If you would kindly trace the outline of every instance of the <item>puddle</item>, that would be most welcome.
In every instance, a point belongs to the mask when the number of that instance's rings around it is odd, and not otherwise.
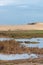
[[[25,59],[33,58],[37,58],[39,57],[35,54],[14,54],[16,55],[12,54],[8,55],[2,54],[0,54],[0,60],[14,60]]]
[[[7,41],[5,40],[9,41],[7,40],[13,40],[13,38],[0,38],[0,41]]]
[[[22,45],[26,47],[34,47],[43,48],[43,38],[33,38],[29,39],[16,39],[14,40],[19,41],[23,42],[24,43],[19,43]],[[37,44],[29,43],[31,44],[26,44],[25,41],[35,42],[39,42]]]
[[[32,38],[28,39],[24,38],[25,39],[22,38],[20,39],[15,39],[16,41],[21,42],[20,44],[26,47],[34,47],[43,48],[43,38]],[[8,40],[6,41],[10,40],[14,40],[14,38],[0,38],[0,41],[3,41]],[[25,41],[28,42],[26,41],[33,42],[39,42],[35,44],[32,43],[28,44],[26,44]]]
[[[15,39],[16,41],[21,42],[21,46],[22,45],[26,47],[34,47],[43,48],[43,38],[33,38],[27,39],[23,38],[25,39],[22,38],[20,39]],[[0,38],[0,41],[10,40],[14,40],[14,39],[15,38]],[[25,41],[28,42],[38,42],[36,44],[32,43],[28,44],[30,43],[26,44],[28,43],[25,43]]]

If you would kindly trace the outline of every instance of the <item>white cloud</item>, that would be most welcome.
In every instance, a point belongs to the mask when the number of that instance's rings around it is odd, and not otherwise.
[[[5,6],[6,5],[13,4],[14,0],[0,0],[0,6]]]
[[[36,5],[38,4],[38,5],[42,3],[43,1],[43,0],[0,0],[0,6],[11,5],[11,4],[14,5],[22,5],[24,4],[33,5],[31,4]]]

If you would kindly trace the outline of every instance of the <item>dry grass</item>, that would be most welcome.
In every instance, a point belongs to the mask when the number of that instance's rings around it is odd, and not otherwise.
[[[11,40],[7,41],[0,41],[0,53],[11,54],[16,54],[20,53],[18,54],[25,53],[34,53],[39,54],[43,54],[43,48],[32,48],[21,46],[20,47],[20,43],[18,43],[14,40]],[[40,51],[41,51],[41,52],[40,53]]]
[[[32,65],[33,63],[33,65],[38,63],[38,65],[42,65],[41,64],[43,65],[43,58],[36,58],[38,59],[33,59],[21,60],[9,61],[0,61],[0,65],[2,64],[3,65],[8,65],[6,64],[11,65],[20,65],[18,64],[24,65],[29,64],[27,65]]]

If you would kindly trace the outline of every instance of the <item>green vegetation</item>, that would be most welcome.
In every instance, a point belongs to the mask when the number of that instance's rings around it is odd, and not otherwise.
[[[43,37],[43,30],[24,30],[26,31],[21,30],[18,30],[14,31],[0,31],[0,37],[6,37],[19,38],[28,38],[39,37]]]
[[[38,44],[40,42],[36,42],[34,41],[35,42],[26,41],[24,42],[27,44]]]
[[[31,44],[38,44],[40,42],[32,41],[34,42],[28,41],[23,41],[25,42],[21,41],[17,41],[18,43],[22,43]]]

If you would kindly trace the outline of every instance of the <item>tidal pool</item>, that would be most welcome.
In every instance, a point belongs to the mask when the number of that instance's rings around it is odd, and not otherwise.
[[[29,39],[25,38],[16,39],[12,38],[0,38],[0,41],[3,41],[8,40],[6,41],[11,40],[15,40],[23,43],[19,43],[22,45],[26,47],[34,47],[43,48],[43,38],[29,38],[31,39],[27,38]],[[35,44],[32,43],[28,44],[26,44],[25,41],[34,42],[39,42]]]
[[[8,40],[6,41],[13,40],[13,38],[0,38],[0,41],[5,41]]]
[[[14,39],[17,41],[22,41],[24,43],[19,43],[22,45],[20,46],[30,47],[34,47],[43,48],[43,38],[33,38],[29,39]],[[32,43],[28,44],[30,43],[26,44],[25,41],[35,42],[39,42],[35,44]]]
[[[43,38],[29,38],[31,39],[27,38],[29,39],[25,38],[16,39],[12,38],[0,38],[0,41],[3,41],[8,40],[6,41],[11,40],[15,40],[23,43],[19,43],[22,45],[26,47],[34,47],[43,48]],[[25,41],[34,42],[39,42],[35,44],[32,43],[28,44],[26,44]]]
[[[38,58],[38,55],[36,54],[9,54],[11,55],[0,54],[0,60],[17,60],[22,59],[26,59],[33,58],[31,59]]]
[[[23,43],[20,43],[21,46],[30,47],[34,47],[43,48],[43,38],[37,38],[25,39],[21,39],[23,38],[19,39],[9,38],[0,38],[0,41],[11,40],[22,41]],[[28,59],[32,58],[33,59],[34,58],[43,57],[43,55],[31,54],[26,54],[28,53],[24,54],[10,54],[8,55],[4,54],[0,54],[0,60],[15,60],[24,59]],[[26,41],[35,42],[33,41],[38,42],[40,43],[34,44],[31,43],[29,44],[24,43]]]

